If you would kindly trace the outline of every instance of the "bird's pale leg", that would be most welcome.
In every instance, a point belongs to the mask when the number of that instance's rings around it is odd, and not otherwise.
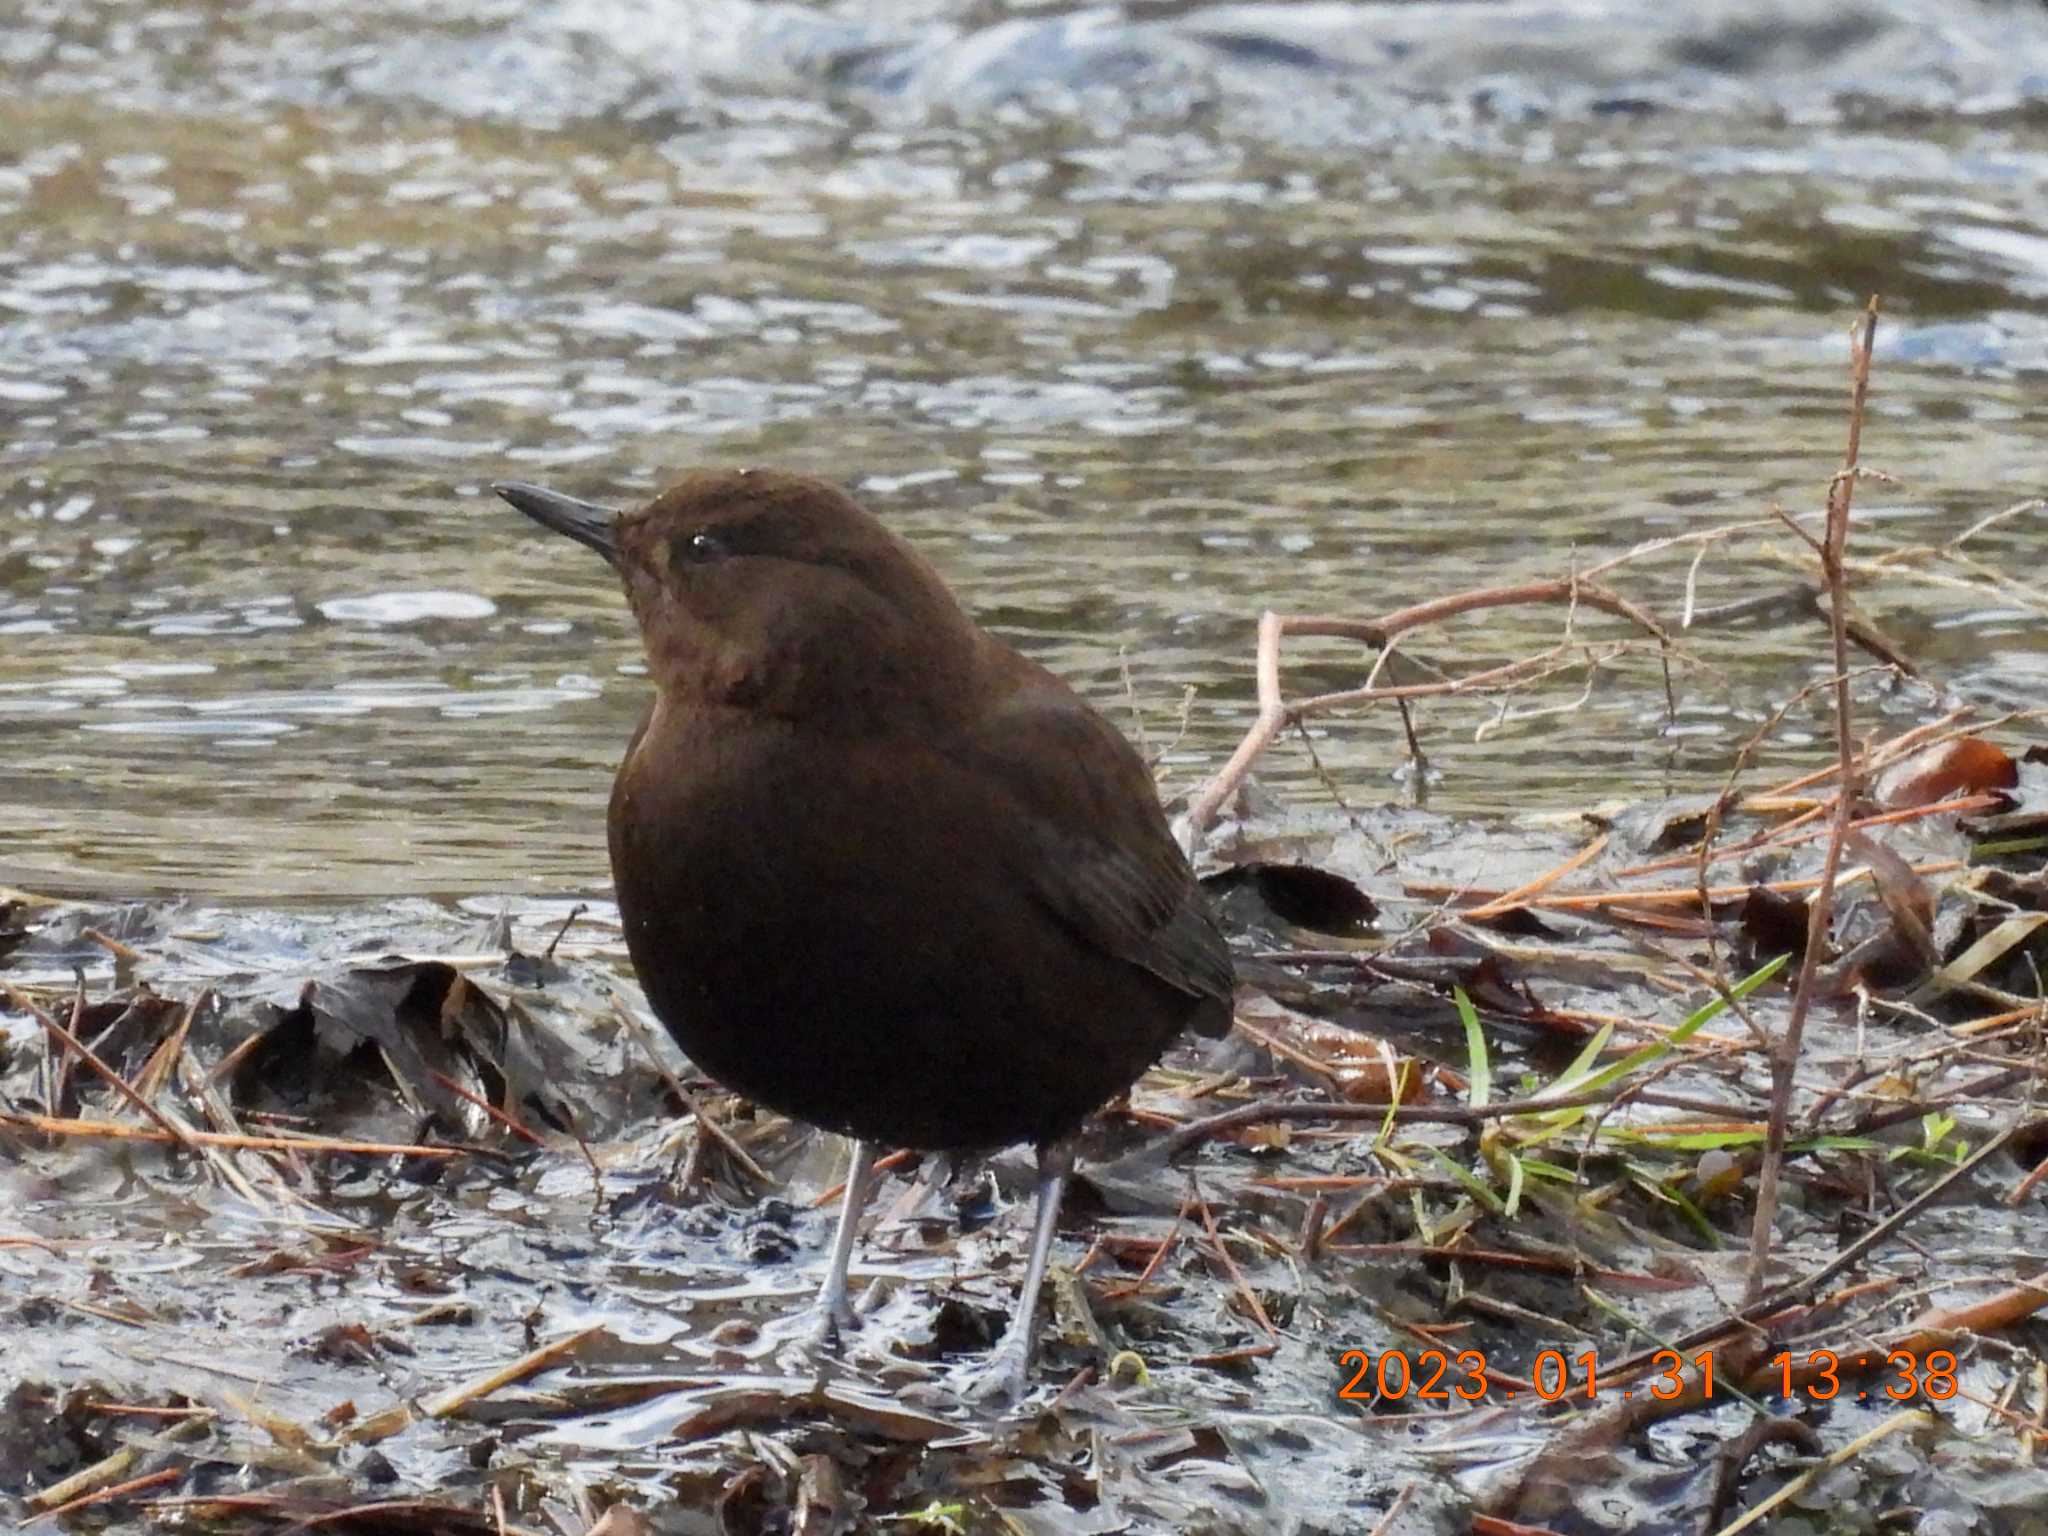
[[[851,1162],[845,1182],[841,1208],[829,1258],[827,1274],[818,1295],[817,1307],[823,1317],[822,1334],[827,1342],[835,1341],[842,1328],[851,1329],[858,1322],[848,1299],[848,1270],[862,1215],[877,1183],[875,1148],[867,1141],[855,1140],[851,1146]]]
[[[1034,1226],[1023,1285],[1010,1322],[995,1350],[990,1387],[1021,1399],[1027,1386],[1034,1345],[1038,1298],[1048,1266],[1064,1189],[1073,1165],[1072,1152],[1064,1143],[1039,1148]]]

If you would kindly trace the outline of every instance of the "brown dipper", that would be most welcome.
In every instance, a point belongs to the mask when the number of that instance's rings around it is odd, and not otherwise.
[[[1163,814],[1145,763],[1117,731],[1057,677],[974,624],[924,558],[835,486],[794,474],[753,470],[690,474],[641,510],[622,514],[530,485],[499,484],[497,494],[540,524],[596,549],[620,573],[657,690],[617,772],[608,819],[610,854],[628,949],[651,1006],[692,1062],[725,1085],[782,1113],[857,1139],[821,1298],[828,1335],[851,1320],[845,1274],[878,1146],[957,1150],[1033,1142],[1039,1157],[1038,1207],[1022,1296],[998,1354],[1014,1387],[1028,1368],[1035,1307],[1070,1157],[1061,1139],[1148,1068],[1184,1028],[1220,1036],[1231,1023],[1232,962]]]

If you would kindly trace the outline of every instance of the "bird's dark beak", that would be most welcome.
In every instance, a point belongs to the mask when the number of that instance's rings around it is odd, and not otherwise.
[[[491,488],[500,498],[541,525],[594,549],[616,568],[619,562],[617,515],[612,509],[525,483],[497,483]]]

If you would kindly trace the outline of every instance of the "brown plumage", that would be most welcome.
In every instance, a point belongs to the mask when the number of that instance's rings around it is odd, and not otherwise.
[[[1232,964],[1134,749],[1060,679],[974,624],[921,555],[836,488],[803,476],[750,471],[696,473],[623,516],[526,485],[497,488],[519,511],[602,552],[619,572],[644,641],[656,693],[617,774],[609,814],[610,852],[629,950],[652,1007],[694,1063],[721,1082],[779,1111],[870,1143],[938,1150],[1037,1144],[1054,1204],[1063,1170],[1058,1141],[1149,1066],[1184,1027],[1214,1036],[1229,1027]],[[843,1314],[843,1261],[857,1210],[847,1213],[824,1300]],[[864,1184],[865,1145],[847,1194]]]

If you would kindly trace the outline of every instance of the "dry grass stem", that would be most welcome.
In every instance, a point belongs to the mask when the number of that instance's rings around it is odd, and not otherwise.
[[[1769,1054],[1773,1091],[1765,1146],[1759,1170],[1747,1290],[1750,1299],[1763,1293],[1772,1249],[1791,1104],[1804,1029],[1814,1001],[1837,891],[1835,883],[1850,835],[1857,778],[1848,664],[1847,587],[1842,561],[1848,537],[1878,314],[1878,300],[1870,299],[1852,354],[1851,402],[1843,471],[1830,483],[1826,532],[1820,551],[1823,580],[1828,591],[1834,671],[1833,687],[1838,749],[1838,798],[1818,884],[1809,907],[1806,943],[1787,1019]]]

